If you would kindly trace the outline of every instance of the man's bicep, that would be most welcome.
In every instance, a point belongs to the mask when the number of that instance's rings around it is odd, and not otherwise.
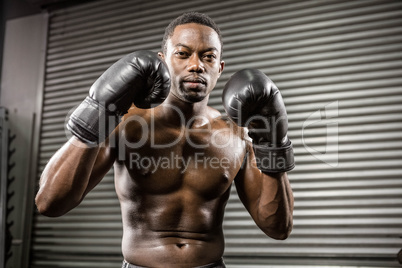
[[[256,168],[254,156],[251,146],[247,152],[241,168],[237,174],[234,180],[236,189],[239,197],[241,201],[252,216],[256,212],[258,200],[260,196],[261,190],[261,172]]]

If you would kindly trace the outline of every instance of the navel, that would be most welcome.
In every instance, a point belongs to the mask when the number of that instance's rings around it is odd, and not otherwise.
[[[176,246],[181,249],[182,248],[186,246],[188,244],[182,243],[177,243]]]

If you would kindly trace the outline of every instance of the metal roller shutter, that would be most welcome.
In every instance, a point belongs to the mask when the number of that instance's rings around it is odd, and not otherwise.
[[[391,267],[397,266],[397,253],[402,247],[402,122],[402,2],[397,0],[323,1],[196,1],[196,7],[193,1],[126,1],[101,0],[50,12],[49,34],[41,136],[39,176],[49,158],[65,142],[64,123],[68,111],[85,97],[91,84],[106,68],[123,55],[139,49],[158,50],[164,29],[170,20],[185,11],[194,10],[207,13],[220,25],[224,39],[224,57],[226,68],[210,98],[210,105],[222,111],[221,96],[223,85],[234,72],[247,67],[260,69],[273,79],[281,90],[289,116],[289,135],[294,144],[297,166],[289,175],[295,197],[294,231],[286,241],[277,241],[267,238],[256,227],[238,199],[234,189],[225,213],[226,261],[231,267],[242,267],[246,264],[265,266],[278,264],[319,265],[345,265]],[[114,190],[112,170],[79,207],[62,217],[53,219],[35,215],[34,219],[31,267],[119,267],[122,260],[120,251],[121,227],[120,209]]]

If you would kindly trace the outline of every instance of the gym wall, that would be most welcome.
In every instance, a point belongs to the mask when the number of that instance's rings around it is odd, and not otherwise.
[[[273,1],[172,1],[128,1],[102,0],[50,11],[38,161],[37,179],[51,156],[67,140],[64,126],[67,113],[84,99],[90,86],[105,69],[122,56],[136,50],[145,49],[158,52],[164,29],[171,20],[185,11],[197,11],[207,13],[218,23],[223,33],[225,70],[210,98],[210,105],[222,111],[221,96],[223,85],[235,71],[245,68],[258,68],[267,74],[281,90],[289,116],[289,135],[294,144],[297,166],[289,175],[295,197],[294,230],[286,241],[276,241],[266,237],[256,226],[238,199],[234,187],[226,212],[224,228],[226,239],[225,261],[231,267],[244,267],[248,264],[254,267],[273,267],[277,265],[333,265],[392,267],[398,266],[397,254],[402,247],[402,123],[402,2],[397,0],[365,0],[343,1],[336,0],[302,1],[281,0]],[[48,218],[35,213],[32,227],[31,268],[73,267],[119,267],[122,261],[120,241],[122,229],[119,204],[114,189],[112,170],[79,207],[61,218]]]
[[[5,198],[0,201],[0,210],[6,212],[0,216],[5,228],[0,231],[0,240],[3,242],[5,237],[12,237],[6,241],[12,243],[0,243],[0,268],[27,267],[30,242],[31,225],[34,208],[33,200],[37,183],[36,173],[38,144],[40,125],[40,117],[43,87],[47,29],[48,18],[46,13],[17,18],[9,19],[5,29],[3,65],[1,79],[0,106],[7,110],[8,125],[10,129],[6,131],[9,137],[6,147],[7,152],[4,157],[6,164],[1,166],[1,192],[5,194]],[[8,266],[3,266],[5,259]],[[5,236],[9,232],[10,236]]]

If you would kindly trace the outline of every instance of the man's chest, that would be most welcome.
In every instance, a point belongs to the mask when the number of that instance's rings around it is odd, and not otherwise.
[[[191,129],[171,129],[167,128],[148,132],[147,139],[143,139],[141,146],[131,146],[128,144],[124,147],[125,151],[125,167],[136,186],[144,190],[157,193],[168,192],[178,189],[190,189],[197,192],[201,195],[215,193],[218,195],[225,191],[231,184],[242,164],[246,153],[244,141],[236,135],[231,129],[225,128],[214,128]]]

